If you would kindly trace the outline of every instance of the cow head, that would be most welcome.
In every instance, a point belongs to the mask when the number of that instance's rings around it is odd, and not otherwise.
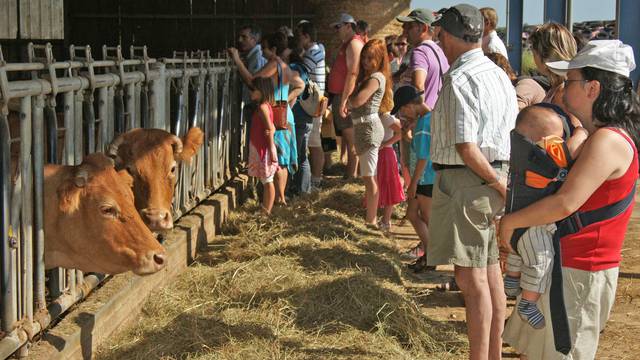
[[[133,177],[135,204],[143,219],[152,231],[167,230],[173,228],[173,221],[171,211],[173,197],[177,174],[177,164],[182,161],[190,161],[203,143],[203,132],[198,128],[191,128],[186,136],[182,139],[163,130],[155,129],[139,129],[131,130],[117,137],[109,146],[108,154],[115,160],[116,168],[125,170]]]
[[[75,268],[79,270],[114,274],[130,270],[139,275],[155,273],[166,265],[165,250],[156,240],[139,215],[134,205],[134,198],[132,190],[133,180],[126,172],[116,172],[113,161],[102,153],[87,155],[80,166],[46,165],[45,170],[45,231],[47,236],[45,244],[45,263],[48,268],[57,267]]]

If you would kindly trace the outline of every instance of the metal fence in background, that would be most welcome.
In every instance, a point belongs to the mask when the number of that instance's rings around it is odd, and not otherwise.
[[[205,133],[205,142],[190,164],[181,164],[174,196],[174,219],[190,210],[234,175],[246,158],[237,72],[226,59],[213,59],[208,52],[175,53],[173,58],[157,60],[148,56],[146,47],[130,47],[129,58],[125,58],[120,47],[102,47],[102,60],[95,60],[90,47],[70,47],[69,61],[57,61],[53,58],[51,45],[29,45],[29,63],[5,63],[0,49],[0,157],[1,213],[0,230],[1,234],[0,360],[13,355],[26,356],[29,341],[74,304],[83,298],[106,277],[102,274],[87,274],[71,269],[44,270],[44,245],[46,238],[43,227],[43,167],[45,163],[80,164],[84,155],[105,150],[116,134],[138,127],[165,129],[181,137],[192,127],[199,126]]]

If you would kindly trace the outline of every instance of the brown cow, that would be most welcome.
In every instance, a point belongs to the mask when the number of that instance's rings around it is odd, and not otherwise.
[[[190,161],[203,143],[203,132],[195,127],[190,129],[183,139],[160,129],[134,129],[122,134],[111,143],[108,152],[109,156],[114,157],[117,169],[125,169],[133,176],[134,184],[135,205],[146,223],[152,231],[168,230],[173,228],[173,219],[171,213],[173,195],[176,182],[176,173],[177,163],[181,161]]]
[[[45,242],[45,267],[50,268],[56,267],[75,268],[83,271],[115,274],[130,270],[139,275],[155,273],[166,265],[165,250],[156,240],[135,209],[132,188],[133,179],[124,171],[116,172],[113,160],[103,154],[97,153],[86,156],[81,164],[77,166],[46,165],[44,169],[44,188]]]

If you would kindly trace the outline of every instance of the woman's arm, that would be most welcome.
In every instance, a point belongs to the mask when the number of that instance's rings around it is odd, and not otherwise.
[[[566,181],[556,193],[532,204],[525,208],[506,215],[500,220],[499,231],[499,238],[502,246],[508,246],[514,229],[547,224],[562,220],[578,210],[606,180],[620,177],[626,172],[633,158],[633,152],[626,140],[613,131],[603,129],[597,131],[589,138],[576,162],[569,173]]]
[[[348,105],[351,109],[360,107],[366,103],[380,86],[380,84],[378,80],[374,78],[369,78],[366,82],[364,86],[360,88],[358,92],[349,98]]]
[[[304,82],[297,72],[292,70],[288,67],[289,89],[288,102],[292,107],[295,102],[297,98],[304,90],[305,85]]]
[[[244,83],[250,86],[255,78],[260,77],[271,77],[276,71],[276,66],[275,61],[271,60],[262,68],[254,74],[250,72],[242,61],[236,49],[231,48],[228,51],[231,57],[238,69],[238,71]]]

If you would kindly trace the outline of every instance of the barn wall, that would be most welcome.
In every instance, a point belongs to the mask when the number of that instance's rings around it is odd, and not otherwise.
[[[180,49],[191,50],[204,48],[218,51],[235,44],[237,28],[246,23],[257,23],[265,33],[274,31],[281,25],[293,26],[301,19],[313,20],[318,27],[320,41],[325,43],[330,54],[340,45],[329,25],[342,12],[348,12],[358,19],[363,19],[371,23],[373,37],[383,37],[389,34],[402,32],[401,28],[395,17],[409,11],[410,0],[312,0],[308,1],[290,0],[224,0],[220,1],[202,0],[94,0],[89,2],[81,0],[66,0],[67,13],[66,43],[89,44],[95,47],[106,43],[111,45],[120,44],[125,48],[132,44],[148,46],[155,57],[171,56],[171,50]]]
[[[66,39],[68,43],[92,45],[92,48],[104,44],[114,45],[119,44],[126,48],[132,45],[148,45],[152,57],[171,56],[173,50],[179,49],[190,50],[203,49],[220,50],[235,44],[237,28],[246,23],[257,23],[265,32],[274,31],[281,25],[291,25],[304,18],[313,18],[312,8],[307,2],[294,0],[225,0],[221,1],[201,0],[139,0],[135,1],[125,0],[67,0],[67,10],[69,14]]]

